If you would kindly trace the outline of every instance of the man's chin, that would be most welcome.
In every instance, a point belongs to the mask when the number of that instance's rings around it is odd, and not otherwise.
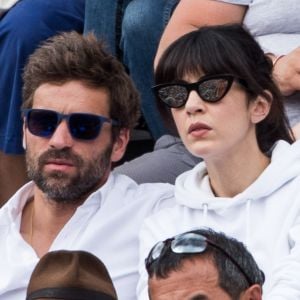
[[[68,204],[74,205],[82,203],[82,200],[88,195],[90,191],[89,190],[83,189],[78,188],[72,184],[73,185],[65,185],[67,186],[59,185],[61,186],[53,185],[48,185],[43,187],[42,191],[47,198],[48,199],[52,202],[60,203],[70,205]]]
[[[43,170],[41,174],[43,175],[39,178],[43,180],[41,181],[49,185],[60,185],[67,186],[70,184],[74,183],[79,175],[78,173],[74,174],[74,172],[69,172],[53,170],[49,171]]]
[[[59,172],[56,172],[52,174],[44,174],[44,176],[36,181],[34,180],[37,185],[41,190],[47,194],[47,191],[56,190],[65,190],[73,187],[74,186],[75,178],[67,174]]]
[[[68,172],[60,170],[44,170],[43,172],[43,176],[45,179],[46,180],[54,179],[61,180],[75,177],[75,176],[79,174],[71,174],[71,172]],[[73,171],[72,173],[74,173]]]

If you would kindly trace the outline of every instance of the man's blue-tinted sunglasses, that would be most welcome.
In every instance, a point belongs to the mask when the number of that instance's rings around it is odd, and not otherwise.
[[[31,134],[38,136],[47,138],[51,137],[62,120],[66,119],[71,136],[76,139],[87,140],[91,140],[97,138],[101,130],[102,126],[104,122],[110,123],[115,126],[119,125],[118,121],[108,118],[103,116],[85,113],[80,113],[62,114],[55,111],[43,109],[23,109],[22,112],[25,118],[25,123]]]

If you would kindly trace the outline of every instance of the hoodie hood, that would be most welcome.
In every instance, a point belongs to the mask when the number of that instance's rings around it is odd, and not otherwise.
[[[210,186],[205,163],[204,161],[195,166],[193,169],[182,174],[177,179],[175,185],[175,192],[176,202],[181,205],[194,209],[215,210],[222,210],[234,206],[243,204],[250,201],[255,201],[263,197],[267,197],[272,193],[300,174],[300,140],[292,144],[292,145],[284,141],[278,141],[274,146],[272,150],[271,161],[267,168],[263,172],[246,190],[232,198],[216,197],[213,193]]]

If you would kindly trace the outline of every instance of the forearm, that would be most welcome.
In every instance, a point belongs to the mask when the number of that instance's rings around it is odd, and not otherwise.
[[[247,6],[230,4],[211,0],[181,0],[177,6],[164,32],[160,41],[155,60],[155,65],[156,65],[163,51],[174,41],[181,36],[202,26],[207,25],[213,25],[231,23],[242,23]]]

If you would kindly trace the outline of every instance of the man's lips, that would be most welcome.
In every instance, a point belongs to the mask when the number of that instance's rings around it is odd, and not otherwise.
[[[71,160],[61,159],[48,159],[44,164],[47,169],[50,169],[61,170],[61,171],[69,169],[75,166],[73,162]]]
[[[50,164],[65,165],[74,166],[74,164],[71,160],[61,159],[48,159],[45,164]]]

